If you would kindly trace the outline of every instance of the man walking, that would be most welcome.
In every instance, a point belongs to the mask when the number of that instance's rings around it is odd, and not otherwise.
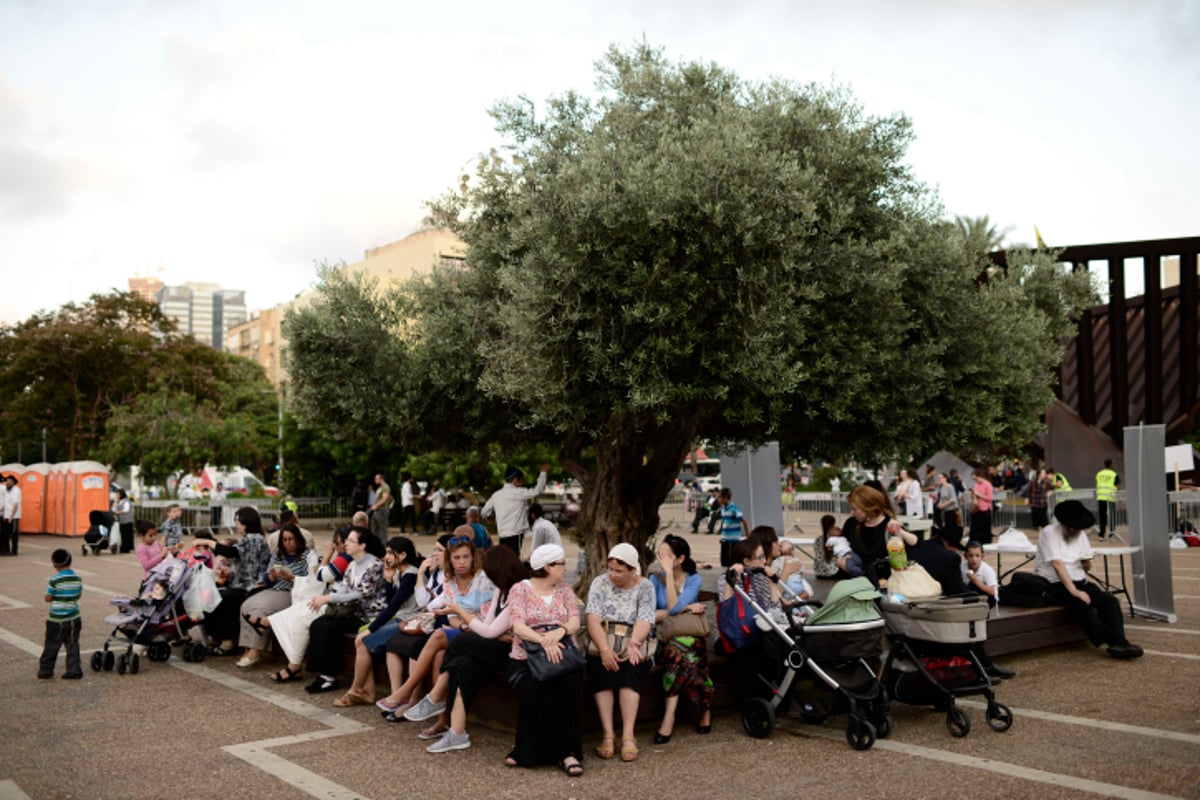
[[[1107,530],[1112,519],[1110,515],[1115,508],[1116,493],[1119,482],[1119,475],[1112,469],[1113,463],[1112,459],[1105,459],[1104,468],[1097,473],[1095,480],[1095,488],[1098,511],[1098,538],[1103,541],[1108,538]]]
[[[529,531],[529,522],[527,512],[527,502],[535,499],[544,491],[548,475],[549,463],[542,465],[535,487],[525,488],[523,484],[524,474],[519,468],[510,465],[505,472],[505,485],[490,497],[481,512],[483,517],[495,517],[500,544],[507,546],[520,557],[523,535]]]
[[[375,474],[375,499],[370,508],[370,529],[379,541],[386,542],[388,538],[388,516],[392,503],[392,494],[390,486],[386,483],[382,474]]]

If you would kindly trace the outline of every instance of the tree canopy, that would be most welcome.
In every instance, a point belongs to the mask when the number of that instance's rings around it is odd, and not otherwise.
[[[654,47],[611,48],[598,66],[596,98],[569,92],[538,107],[526,98],[500,103],[491,111],[505,144],[479,163],[474,179],[432,203],[431,223],[453,229],[468,245],[466,270],[436,270],[402,288],[378,290],[327,273],[322,290],[326,304],[292,316],[288,336],[308,343],[292,352],[296,390],[314,396],[362,352],[340,343],[347,331],[370,332],[370,348],[388,353],[388,374],[352,400],[305,405],[303,423],[354,417],[344,405],[360,403],[359,417],[387,414],[389,434],[411,446],[461,447],[484,442],[554,441],[563,467],[580,479],[585,491],[581,523],[593,566],[618,539],[643,544],[656,528],[658,511],[692,442],[699,437],[754,443],[778,436],[823,456],[880,459],[947,446],[957,450],[1029,438],[1052,397],[1052,380],[1074,312],[1091,298],[1086,276],[1070,275],[1044,255],[1029,255],[1020,268],[977,285],[988,264],[903,161],[913,130],[904,115],[867,116],[845,89],[772,81],[753,84],[709,62],[670,63]],[[360,307],[366,318],[335,311]]]

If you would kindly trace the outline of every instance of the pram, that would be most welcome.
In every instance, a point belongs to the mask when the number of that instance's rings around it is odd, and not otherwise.
[[[92,653],[91,666],[94,671],[117,669],[118,674],[137,674],[140,668],[140,656],[134,646],[143,647],[150,661],[166,661],[170,658],[172,644],[183,643],[185,661],[203,661],[206,653],[203,643],[188,640],[185,631],[194,624],[183,608],[183,599],[198,568],[179,559],[167,558],[152,568],[142,583],[137,598],[122,596],[114,597],[109,600],[118,610],[104,619],[106,623],[115,626],[104,642],[103,650]],[[112,648],[114,644],[125,651],[117,655]]]
[[[846,739],[854,750],[867,750],[890,733],[892,725],[887,696],[870,661],[881,659],[884,622],[875,604],[879,594],[865,577],[838,582],[823,605],[811,600],[785,606],[786,626],[771,616],[735,581],[729,581],[733,592],[756,611],[755,625],[763,632],[767,657],[783,665],[778,681],[759,675],[771,690],[771,699],[753,697],[743,705],[742,727],[751,736],[764,739],[772,732],[779,707],[789,698],[800,707],[802,719],[818,724],[834,713],[848,713]],[[816,610],[804,621],[797,619],[796,607],[813,606]]]
[[[939,598],[904,600],[884,599],[880,602],[892,644],[885,666],[884,675],[890,697],[906,704],[927,705],[946,712],[946,725],[953,737],[965,737],[971,730],[970,718],[955,704],[955,698],[982,694],[987,702],[986,721],[993,730],[1003,732],[1011,727],[1013,720],[1012,710],[995,700],[992,683],[973,647],[986,641],[989,605],[981,594]]]
[[[99,510],[91,510],[89,514],[89,527],[84,536],[84,543],[81,547],[83,556],[87,556],[90,549],[93,554],[98,555],[106,550],[110,550],[114,554],[118,553],[120,545],[120,532],[111,513]]]

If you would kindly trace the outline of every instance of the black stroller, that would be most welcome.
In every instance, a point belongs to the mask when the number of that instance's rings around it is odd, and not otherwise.
[[[854,750],[868,750],[878,738],[886,738],[893,727],[886,694],[873,665],[881,659],[884,622],[875,604],[879,594],[866,578],[839,581],[824,603],[801,601],[795,606],[785,606],[786,623],[770,615],[736,582],[729,582],[735,594],[756,611],[755,623],[762,632],[768,657],[783,666],[778,680],[759,675],[771,690],[771,700],[754,696],[743,705],[743,729],[752,737],[765,738],[772,732],[779,707],[789,698],[798,706],[804,721],[819,724],[832,714],[847,713],[846,739]],[[797,620],[797,606],[820,607],[805,620]]]
[[[120,541],[119,530],[111,513],[100,510],[91,510],[89,514],[89,527],[84,536],[84,543],[81,547],[82,555],[86,557],[91,549],[92,554],[98,555],[108,549],[114,554],[119,553]]]
[[[885,682],[890,697],[906,704],[930,706],[946,712],[946,726],[953,737],[965,737],[971,730],[970,718],[955,704],[955,698],[981,694],[987,701],[985,717],[989,726],[998,733],[1008,730],[1014,721],[1011,709],[995,700],[992,684],[974,648],[986,641],[989,606],[982,595],[961,596],[900,601],[884,598],[881,605],[892,644],[884,669]]]

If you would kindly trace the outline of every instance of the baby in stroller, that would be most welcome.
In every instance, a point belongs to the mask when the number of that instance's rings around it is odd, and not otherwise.
[[[190,586],[195,569],[182,560],[168,557],[152,567],[143,579],[136,597],[120,596],[111,598],[109,603],[118,609],[104,620],[114,627],[101,650],[92,655],[92,670],[112,670],[115,660],[118,673],[137,674],[141,657],[144,653],[151,661],[166,661],[170,656],[172,644],[186,640],[185,632],[192,622],[184,611],[184,597]],[[124,651],[115,659],[113,645]],[[192,648],[189,642],[184,658]]]
[[[89,527],[84,536],[84,543],[81,547],[82,553],[86,557],[89,553],[89,548],[95,556],[107,549],[115,554],[119,551],[120,541],[120,531],[118,526],[114,524],[112,516],[109,512],[100,510],[91,510],[89,514]]]

